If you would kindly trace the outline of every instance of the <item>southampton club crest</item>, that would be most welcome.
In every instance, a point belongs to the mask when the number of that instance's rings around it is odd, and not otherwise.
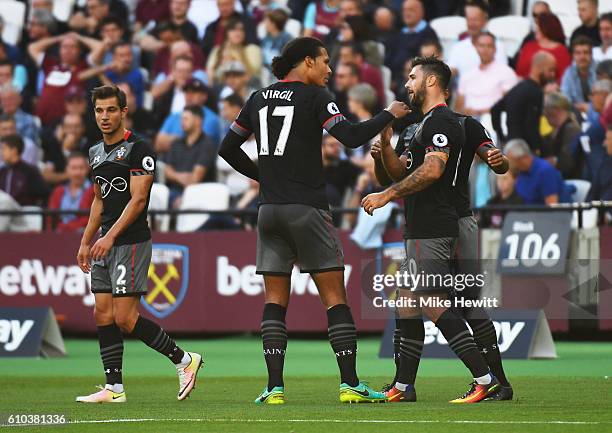
[[[151,263],[148,270],[148,293],[141,298],[141,304],[154,316],[160,319],[166,317],[175,311],[180,305],[185,297],[188,286],[189,278],[189,249],[185,246],[173,244],[154,244],[153,247]]]

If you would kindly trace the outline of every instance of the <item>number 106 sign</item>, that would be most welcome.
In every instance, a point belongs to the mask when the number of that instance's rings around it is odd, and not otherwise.
[[[498,271],[503,274],[544,275],[559,275],[565,272],[567,253],[569,241],[571,217],[571,212],[529,212],[525,213],[509,212],[506,216],[504,221],[498,259]]]

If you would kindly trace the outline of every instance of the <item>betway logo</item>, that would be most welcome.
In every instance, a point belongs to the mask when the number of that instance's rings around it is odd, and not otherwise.
[[[26,320],[22,323],[18,320],[0,320],[0,344],[4,344],[4,351],[11,352],[19,348],[28,333],[32,328],[34,324],[34,320]]]
[[[256,274],[256,266],[250,265],[239,268],[230,264],[227,256],[217,256],[217,289],[219,294],[223,296],[234,296],[241,292],[247,295],[253,296],[260,295],[264,290],[263,276]],[[318,296],[318,292],[314,283],[309,274],[304,274],[300,273],[298,268],[294,267],[292,271],[291,280],[291,292],[298,295],[308,294]],[[348,283],[352,268],[351,265],[346,264],[344,274],[345,285]]]
[[[513,323],[508,321],[496,322],[498,321],[492,321],[498,338],[498,346],[501,353],[503,353],[509,349],[520,333],[525,328],[525,321],[517,321]],[[447,341],[432,321],[427,321],[425,324],[425,335],[424,344],[427,345],[436,342],[441,345],[447,345]]]
[[[37,295],[42,296],[82,296],[84,306],[93,306],[94,298],[90,291],[90,276],[82,272],[78,266],[46,266],[38,259],[31,260],[23,259],[18,266],[7,265],[0,268],[0,294],[7,296],[16,296],[20,295],[31,296]]]

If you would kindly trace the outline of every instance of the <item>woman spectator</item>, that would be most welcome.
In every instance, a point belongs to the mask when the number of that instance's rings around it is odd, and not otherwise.
[[[338,35],[339,39],[333,46],[331,52],[331,56],[332,64],[337,64],[341,42],[355,42],[361,45],[364,51],[364,58],[367,63],[377,67],[381,66],[383,62],[383,54],[379,48],[379,43],[372,40],[370,26],[367,20],[361,16],[347,16],[340,26],[340,30]]]
[[[272,10],[268,10],[265,14],[264,23],[266,34],[261,43],[263,62],[264,66],[269,69],[271,68],[272,60],[275,56],[278,56],[285,44],[291,40],[292,36],[284,30],[284,29],[289,17],[285,11],[281,9],[274,9]]]
[[[572,62],[571,56],[567,48],[564,44],[565,36],[560,22],[556,15],[549,13],[542,13],[536,17],[535,39],[524,44],[519,53],[516,68],[517,75],[524,78],[528,77],[533,57],[537,52],[542,51],[548,52],[554,56],[556,61],[557,81],[559,83],[565,70]]]
[[[218,47],[213,48],[210,54],[207,64],[207,70],[210,81],[214,83],[218,83],[223,81],[223,77],[221,71],[223,65],[228,63],[237,61],[243,64],[246,68],[249,75],[259,77],[261,72],[262,62],[262,53],[260,48],[256,45],[247,43],[244,24],[239,19],[231,19],[228,23],[225,29],[223,43]]]

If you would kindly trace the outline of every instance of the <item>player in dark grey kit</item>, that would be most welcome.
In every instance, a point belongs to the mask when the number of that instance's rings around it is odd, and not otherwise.
[[[406,258],[400,269],[414,275],[439,276],[443,278],[452,274],[451,266],[458,234],[458,215],[451,197],[455,172],[452,168],[459,158],[465,139],[461,124],[455,114],[446,106],[445,99],[446,89],[451,75],[449,67],[437,58],[415,58],[406,86],[412,105],[425,114],[405,148],[402,158],[380,158],[386,171],[393,174],[392,179],[402,179],[382,192],[369,195],[362,200],[363,209],[370,214],[375,210],[398,198],[404,198],[406,225],[405,230]],[[444,300],[448,298],[448,288],[438,283],[420,283],[413,287],[399,287],[400,296],[414,300],[418,304],[397,310],[400,320],[400,366],[395,384],[386,394],[389,402],[415,401],[414,378],[422,350],[424,336],[416,335],[407,325],[424,313],[433,320],[449,343],[450,347],[463,362],[473,375],[474,381],[469,391],[452,403],[474,403],[482,400],[499,387],[499,382],[490,372],[478,349],[466,325],[454,310],[444,305],[431,304],[431,300]]]
[[[122,382],[123,332],[133,335],[155,350],[167,357],[176,365],[179,381],[178,400],[186,399],[194,387],[197,374],[202,364],[202,355],[181,350],[159,325],[139,315],[140,296],[147,293],[147,276],[152,252],[151,235],[147,220],[147,211],[156,163],[155,156],[148,143],[124,128],[127,113],[126,94],[115,86],[102,86],[91,91],[97,124],[104,138],[91,147],[89,154],[95,193],[87,226],[84,231],[77,257],[80,268],[87,273],[91,272],[91,288],[95,298],[94,317],[97,325],[101,356],[106,378],[106,386],[99,391],[90,395],[77,397],[77,401],[86,403],[125,402],[126,397]],[[91,248],[90,243],[101,227],[101,236]]]
[[[357,344],[353,318],[347,303],[343,272],[344,260],[342,248],[333,227],[324,182],[321,149],[323,128],[345,145],[354,148],[366,143],[396,117],[404,116],[408,111],[406,105],[397,101],[370,120],[352,125],[340,112],[332,96],[325,88],[331,73],[327,51],[317,38],[297,38],[286,45],[281,55],[273,60],[273,72],[280,81],[251,95],[221,145],[219,154],[235,169],[260,183],[260,203],[258,221],[257,271],[265,277],[265,304],[261,326],[264,352],[269,377],[268,384],[255,403],[284,404],[283,366],[287,342],[285,315],[289,300],[290,278],[293,265],[297,262],[301,271],[310,273],[317,286],[322,301],[327,309],[329,338],[341,373],[340,402],[385,402],[385,395],[375,391],[359,381],[355,368]],[[251,134],[255,135],[259,152],[257,167],[239,147]]]

